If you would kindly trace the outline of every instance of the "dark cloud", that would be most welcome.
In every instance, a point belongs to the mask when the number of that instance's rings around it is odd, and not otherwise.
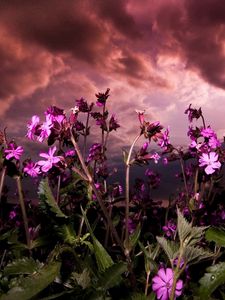
[[[171,55],[175,55],[180,54],[186,62],[186,67],[196,71],[208,82],[216,86],[225,89],[225,78],[224,76],[225,60],[224,44],[225,40],[225,4],[224,0],[209,0],[203,1],[187,0],[182,2],[173,4],[169,3],[164,4],[159,10],[156,17],[158,29],[162,37],[162,45],[166,46],[158,50],[162,52],[167,52]]]

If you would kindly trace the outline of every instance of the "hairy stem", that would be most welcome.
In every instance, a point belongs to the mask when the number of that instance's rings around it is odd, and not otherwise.
[[[149,283],[150,272],[147,272],[146,278],[145,291],[145,296],[147,296],[148,295],[148,291]]]
[[[22,189],[21,179],[19,175],[18,177],[16,177],[17,186],[19,197],[19,201],[22,213],[22,215],[24,226],[26,238],[27,246],[30,251],[31,246],[31,242],[29,230],[28,224],[28,220],[25,207],[24,199]]]
[[[78,157],[82,167],[83,171],[85,174],[88,180],[88,181],[92,188],[96,196],[97,200],[106,219],[112,233],[118,245],[123,249],[123,246],[121,241],[115,228],[111,219],[109,215],[106,207],[100,194],[96,188],[94,182],[90,173],[86,165],[82,156],[78,145],[74,138],[72,130],[71,131],[71,140],[77,153]]]
[[[60,191],[61,179],[61,175],[58,176],[57,192],[56,199],[56,201],[59,205],[60,197]]]
[[[125,242],[124,240],[125,248],[125,254],[129,256],[129,251],[131,251],[127,248],[129,248],[129,226],[129,202],[130,176],[130,162],[133,149],[136,143],[142,134],[138,134],[135,138],[130,148],[127,159],[126,164],[126,192],[125,211]]]

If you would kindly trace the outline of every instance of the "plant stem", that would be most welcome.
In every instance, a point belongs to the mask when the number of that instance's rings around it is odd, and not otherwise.
[[[83,152],[83,156],[85,156],[86,152],[87,140],[87,136],[88,128],[87,130],[89,122],[90,112],[88,111],[86,122],[85,128],[84,143]]]
[[[61,179],[61,175],[59,175],[58,178],[57,191],[56,200],[57,204],[59,204],[60,198],[60,191]]]
[[[82,167],[83,171],[85,174],[88,180],[88,181],[92,188],[96,196],[98,202],[107,221],[109,225],[111,231],[118,245],[123,249],[123,245],[114,226],[112,221],[109,215],[106,207],[101,196],[95,186],[94,182],[90,173],[85,163],[81,153],[78,145],[74,138],[72,130],[71,131],[71,140],[77,153],[78,157]]]
[[[0,187],[0,203],[1,201],[2,194],[4,183],[4,182],[6,174],[6,166],[3,166],[2,173],[1,172]]]
[[[23,196],[21,180],[20,176],[17,176],[16,178],[17,186],[19,197],[19,201],[22,213],[22,215],[24,226],[26,237],[27,246],[30,251],[31,245],[31,241],[29,231],[28,224],[28,220],[26,212],[24,200]]]
[[[180,161],[182,173],[184,182],[185,189],[186,195],[186,199],[187,203],[186,203],[188,206],[189,196],[188,190],[186,177],[185,175],[184,164],[183,159],[180,153],[179,152],[180,157]]]
[[[127,159],[126,164],[126,192],[125,211],[125,239],[124,243],[125,247],[125,255],[129,256],[130,249],[128,249],[129,247],[129,229],[128,231],[129,223],[129,193],[130,175],[130,162],[133,149],[136,143],[142,134],[143,133],[139,133],[135,138],[130,148]]]
[[[145,289],[145,296],[147,296],[148,292],[149,282],[150,272],[147,272],[146,280]]]

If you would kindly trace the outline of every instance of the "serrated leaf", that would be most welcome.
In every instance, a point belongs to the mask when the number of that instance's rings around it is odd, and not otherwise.
[[[214,242],[219,246],[225,247],[225,230],[218,228],[209,228],[206,232],[205,237],[209,242],[213,241]]]
[[[86,267],[82,272],[83,273],[79,273],[73,272],[72,274],[72,278],[76,280],[77,284],[81,286],[84,289],[90,286],[91,283],[90,272]]]
[[[55,217],[64,218],[68,218],[61,210],[58,205],[54,197],[52,192],[47,178],[43,179],[42,179],[39,185],[38,192],[39,197],[42,202],[49,207],[50,211],[54,213],[57,216]]]
[[[156,271],[157,269],[157,265],[155,261],[154,260],[154,256],[155,248],[154,251],[150,252],[150,245],[148,245],[148,250],[145,248],[143,244],[140,241],[138,242],[141,249],[143,251],[145,263],[145,269],[146,273],[153,271]]]
[[[209,268],[206,269],[206,272],[199,282],[200,282],[199,295],[201,300],[205,300],[209,299],[211,294],[221,285],[225,283],[225,262],[224,262],[217,264],[209,267]]]
[[[77,243],[77,239],[75,231],[71,224],[64,224],[61,226],[56,226],[57,230],[57,234],[61,237],[65,244],[66,243],[71,245],[75,245]]]
[[[159,244],[163,249],[169,259],[170,260],[171,260],[175,259],[178,255],[179,246],[175,242],[167,240],[166,238],[162,237],[156,237],[157,240]]]
[[[7,265],[4,269],[3,271],[5,276],[13,275],[26,274],[31,274],[37,271],[40,267],[40,263],[31,258],[26,258],[26,257],[24,258],[18,259],[8,264]]]
[[[100,277],[98,282],[98,286],[99,286],[105,290],[112,288],[117,285],[119,285],[122,279],[121,275],[126,271],[127,271],[127,266],[125,263],[121,262],[119,262],[106,269],[104,273],[102,273]]]
[[[177,222],[177,226],[179,238],[181,242],[185,242],[184,241],[186,238],[191,232],[192,227],[190,223],[187,222],[187,221],[182,214],[178,208],[177,211],[177,216],[178,218]]]
[[[21,280],[20,285],[12,288],[5,294],[1,295],[0,300],[16,300],[14,299],[28,300],[35,296],[40,292],[46,288],[49,284],[53,282],[55,278],[59,275],[61,264],[60,262],[53,262],[41,268],[35,273]]]
[[[114,263],[111,257],[102,245],[97,239],[94,234],[92,229],[90,225],[85,212],[81,206],[81,208],[82,214],[84,218],[86,225],[90,233],[93,243],[94,252],[98,268],[100,272],[103,272],[108,268],[114,264]]]
[[[183,260],[184,258],[185,262],[189,264],[189,265],[197,263],[202,260],[213,256],[213,253],[206,251],[202,248],[201,247],[188,245],[188,246],[185,247],[183,255]]]

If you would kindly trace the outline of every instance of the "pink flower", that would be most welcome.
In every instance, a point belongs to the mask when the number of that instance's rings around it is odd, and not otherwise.
[[[163,268],[162,267],[154,278],[153,276],[152,283],[153,281],[152,289],[155,293],[156,292],[157,299],[164,300],[168,300],[170,296],[171,291],[173,282],[173,270],[170,268],[166,268],[166,270]],[[175,295],[177,297],[181,295],[182,294],[183,282],[182,280],[178,280],[176,284]]]
[[[211,129],[209,125],[207,128],[203,128],[201,129],[201,133],[203,137],[209,138],[216,135],[214,131],[214,130]]]
[[[21,146],[19,146],[15,148],[15,145],[12,143],[10,143],[9,146],[9,148],[4,151],[7,155],[6,154],[6,159],[8,160],[12,158],[16,158],[14,159],[19,160],[24,150],[23,149]]]
[[[46,115],[46,122],[43,123],[40,128],[41,130],[41,132],[38,138],[38,141],[43,142],[45,138],[48,138],[51,133],[51,129],[53,125],[52,122],[50,115]]]
[[[31,120],[28,124],[27,126],[28,130],[26,137],[27,137],[32,140],[34,139],[34,136],[36,128],[37,127],[40,120],[38,116],[36,115],[34,115]]]
[[[27,162],[23,170],[24,172],[25,173],[26,173],[32,177],[37,177],[40,172],[40,167],[35,163],[31,161],[29,162]]]
[[[40,153],[39,155],[42,157],[47,159],[46,161],[42,160],[37,162],[38,165],[41,166],[41,170],[44,172],[46,172],[50,170],[53,166],[54,165],[63,159],[61,156],[54,156],[54,154],[56,150],[56,146],[52,147],[54,148],[49,148],[49,150],[48,154],[46,153]]]
[[[209,154],[205,153],[204,153],[200,156],[199,163],[200,163],[199,166],[202,167],[206,166],[205,169],[206,174],[209,174],[207,175],[214,173],[217,168],[218,170],[221,166],[221,164],[218,160],[218,154],[217,154],[214,152],[210,152]]]
[[[160,158],[161,158],[159,154],[157,153],[155,153],[151,155],[151,159],[153,159],[155,163],[156,164],[157,164]]]

